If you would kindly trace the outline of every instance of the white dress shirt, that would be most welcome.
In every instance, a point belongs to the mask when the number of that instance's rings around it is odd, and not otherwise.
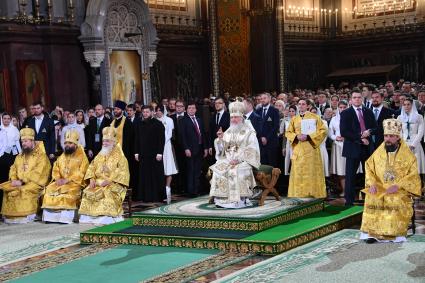
[[[35,127],[36,133],[38,133],[40,129],[44,116],[44,114],[41,114],[39,117],[35,116]]]

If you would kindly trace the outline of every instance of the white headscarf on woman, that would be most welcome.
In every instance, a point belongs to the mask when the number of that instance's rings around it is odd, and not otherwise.
[[[409,122],[410,123],[416,123],[419,116],[419,115],[418,111],[416,107],[416,103],[412,102],[411,103],[412,107],[410,112],[409,114],[405,111],[404,106],[402,106],[401,111],[400,117],[402,122],[405,123]]]

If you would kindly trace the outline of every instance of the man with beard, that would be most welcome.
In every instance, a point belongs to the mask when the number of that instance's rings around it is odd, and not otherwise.
[[[135,198],[138,200],[142,200],[145,202],[162,202],[165,184],[164,173],[164,166],[162,161],[165,143],[165,129],[163,124],[158,120],[153,118],[153,110],[151,106],[142,106],[142,113],[143,119],[136,125],[135,136],[135,158],[140,164],[139,183]]]
[[[25,128],[20,131],[23,152],[17,156],[9,172],[9,179],[10,181],[0,184],[0,188],[4,191],[2,207],[1,213],[4,217],[5,223],[26,223],[34,221],[38,207],[38,200],[43,187],[47,185],[49,180],[51,167],[50,162],[46,154],[43,143],[34,141],[35,131],[30,128]]]
[[[26,127],[32,128],[35,132],[35,141],[43,141],[45,150],[47,153],[49,158],[51,159],[55,158],[56,146],[56,141],[54,120],[50,118],[46,112],[44,112],[44,108],[41,102],[35,102],[33,105],[34,116],[30,118]]]
[[[127,106],[125,102],[118,100],[115,103],[113,111],[115,117],[110,126],[116,128],[117,134],[117,143],[121,145],[123,151],[127,159],[133,158],[133,151],[132,147],[133,133],[132,124],[130,120],[126,118],[123,114]]]
[[[84,176],[89,165],[89,163],[84,151],[83,147],[79,145],[80,133],[74,129],[69,129],[64,136],[64,151],[54,163],[52,173],[52,182],[46,188],[43,199],[43,215],[42,220],[46,222],[56,222],[68,224],[72,223],[81,197],[81,191],[85,185]]]
[[[366,163],[366,173],[365,188],[363,191],[366,195],[362,220],[362,224],[360,229],[362,232],[360,238],[366,240],[366,243],[373,243],[379,241],[386,241],[401,242],[406,241],[407,230],[413,213],[411,196],[420,196],[421,192],[421,181],[418,173],[417,162],[415,156],[411,151],[408,146],[401,138],[402,126],[402,122],[396,119],[388,119],[383,121],[384,133],[384,142],[371,156]]]
[[[393,117],[394,113],[391,109],[388,108],[383,105],[383,98],[384,100],[383,94],[376,91],[372,93],[372,111],[374,115],[375,120],[377,124],[376,130],[373,134],[372,139],[374,143],[374,148],[378,148],[383,141],[384,140],[383,127],[383,121],[385,120]]]
[[[122,204],[125,198],[127,188],[129,184],[129,172],[128,163],[123,153],[121,148],[117,143],[117,136],[116,129],[112,127],[105,127],[102,132],[103,136],[102,145],[102,149],[92,162],[91,162],[85,175],[85,180],[90,180],[89,186],[84,189],[81,205],[79,210],[80,218],[79,223],[108,224],[118,222],[123,220],[123,209]]]
[[[209,168],[212,172],[210,197],[214,198],[214,202],[217,206],[225,208],[242,208],[253,205],[249,199],[253,194],[252,189],[257,185],[253,173],[253,168],[258,168],[260,165],[260,152],[256,132],[250,123],[245,121],[243,117],[245,110],[244,103],[238,101],[229,104],[230,116],[230,127],[224,132],[220,129],[217,133],[217,137],[214,142],[217,162]]]

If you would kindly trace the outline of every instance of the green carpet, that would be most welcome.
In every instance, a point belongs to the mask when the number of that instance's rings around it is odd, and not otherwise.
[[[364,207],[358,206],[347,207],[339,206],[326,206],[325,210],[301,217],[281,225],[273,227],[243,239],[245,240],[262,241],[269,241],[274,242],[281,241],[288,238],[296,236],[329,224],[354,214],[361,213]]]
[[[160,227],[138,226],[133,226],[128,228],[114,232],[114,233],[131,234],[157,235],[170,235],[190,237],[220,238],[231,239],[240,239],[245,238],[252,235],[257,232],[251,231],[241,231],[229,230],[207,229],[195,229],[189,228],[167,227]]]
[[[191,264],[219,253],[217,250],[206,250],[179,248],[153,247],[141,246],[130,246],[121,246],[93,255],[26,276],[10,282],[28,282],[32,283],[45,282],[81,283],[82,282],[107,282],[132,283],[142,281],[183,266]]]
[[[155,246],[195,248],[229,250],[244,253],[277,254],[340,230],[359,223],[362,211],[362,207],[348,207],[326,206],[325,209],[315,213],[301,216],[296,219],[243,238],[226,238],[226,231],[220,232],[213,229],[208,229],[192,228],[195,233],[185,233],[185,235],[174,234],[175,230],[171,229],[168,231],[162,227],[158,227],[158,233],[155,233],[155,229],[151,229],[149,234],[138,233],[137,229],[135,234],[119,232],[123,230],[133,229],[130,221],[127,221],[90,230],[81,233],[81,244],[100,243],[127,244]]]

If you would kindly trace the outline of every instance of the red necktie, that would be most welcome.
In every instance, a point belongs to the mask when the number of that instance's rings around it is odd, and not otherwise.
[[[193,124],[195,129],[198,136],[198,137],[199,144],[203,143],[201,141],[201,135],[200,130],[197,123],[195,119],[195,117],[192,117]]]
[[[366,132],[366,129],[363,115],[362,110],[361,108],[357,108],[359,121],[361,130],[361,132],[362,134],[365,130]]]

